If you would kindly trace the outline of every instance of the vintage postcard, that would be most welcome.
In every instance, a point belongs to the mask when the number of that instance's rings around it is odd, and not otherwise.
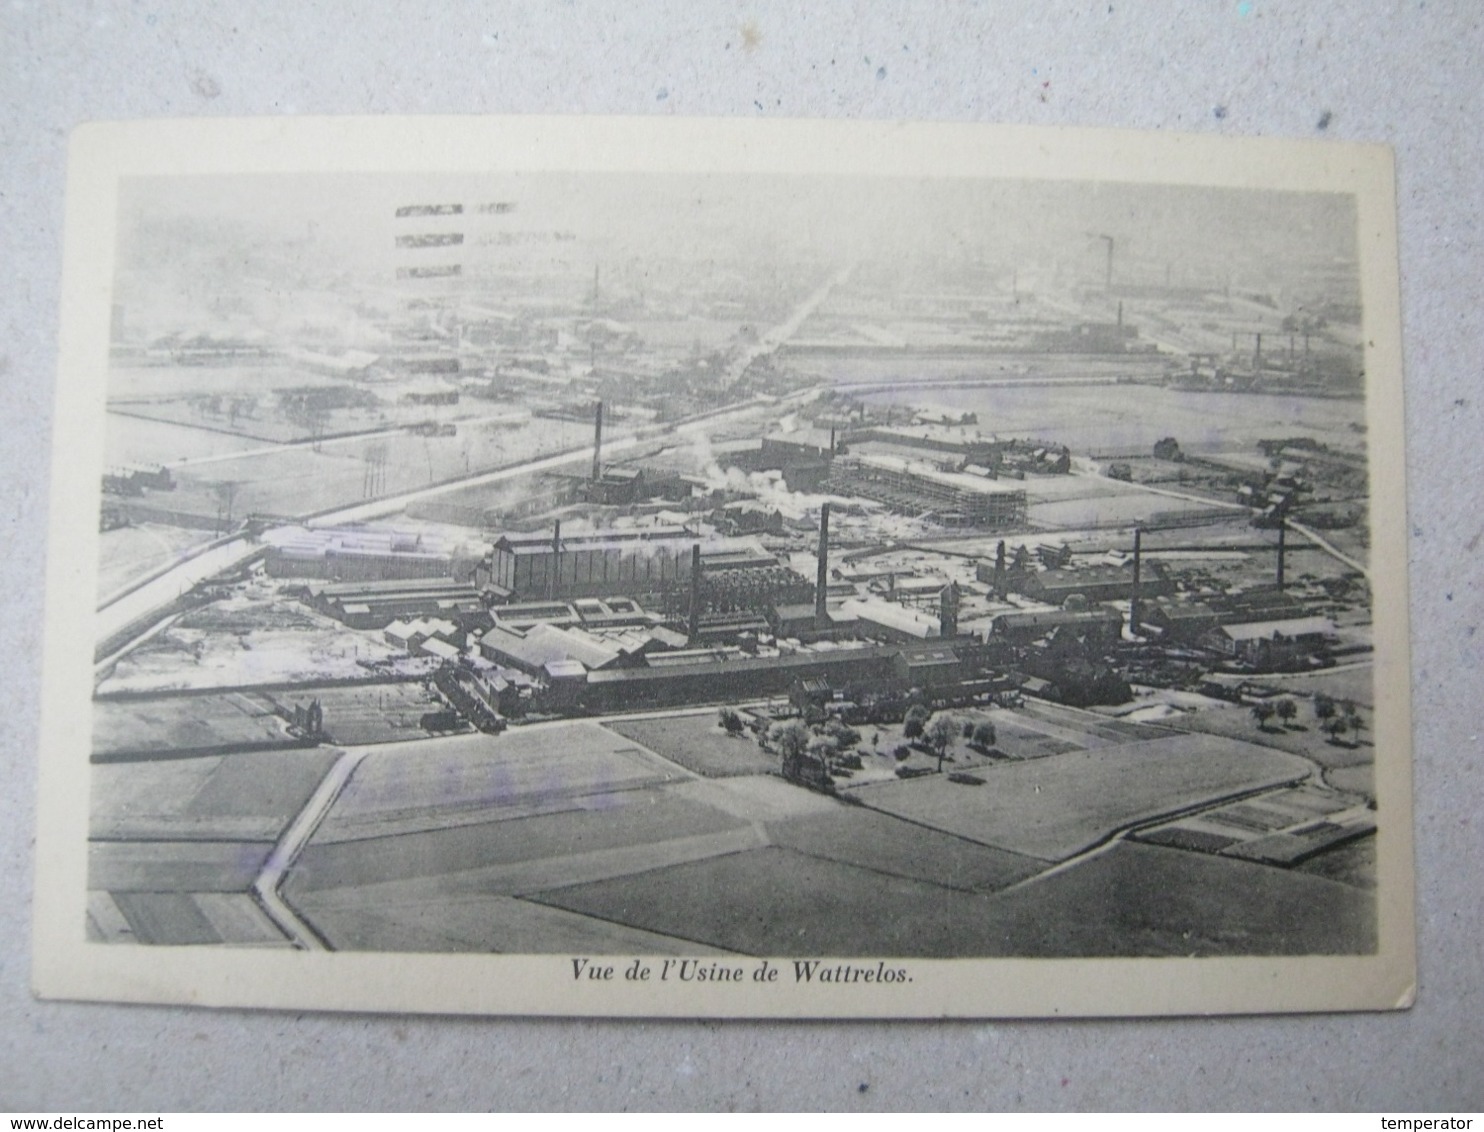
[[[973,1017],[1383,1009],[1411,1003],[1414,965],[1404,467],[1394,184],[1389,150],[1348,144],[927,124],[513,118],[125,122],[82,127],[71,144],[50,536],[33,979],[44,997],[310,1009],[642,1016]]]

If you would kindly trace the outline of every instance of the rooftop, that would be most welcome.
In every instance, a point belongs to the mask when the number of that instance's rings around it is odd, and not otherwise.
[[[1315,616],[1223,625],[1221,630],[1232,640],[1252,640],[1315,635],[1333,635],[1336,630],[1335,624],[1327,618]]]
[[[1016,494],[1021,489],[1008,489],[997,486],[998,482],[960,472],[946,471],[931,463],[884,455],[863,455],[855,458],[860,467],[912,476],[978,495],[995,495]]]

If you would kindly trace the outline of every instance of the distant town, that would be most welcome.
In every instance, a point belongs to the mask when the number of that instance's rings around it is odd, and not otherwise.
[[[1074,231],[1037,260],[965,248],[898,259],[727,245],[722,252],[606,250],[577,226],[537,226],[515,197],[402,199],[378,211],[367,264],[337,266],[312,222],[266,244],[247,227],[139,210],[116,287],[100,529],[88,931],[99,942],[357,950],[936,957],[1366,953],[1376,945],[1367,451],[1357,271],[1350,245],[1183,262],[1134,232]]]

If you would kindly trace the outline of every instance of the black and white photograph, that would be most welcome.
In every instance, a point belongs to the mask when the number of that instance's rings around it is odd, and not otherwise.
[[[1394,239],[1387,158],[1375,148],[1085,135],[955,128],[567,123],[469,120],[400,152],[395,124],[342,123],[349,151],[318,152],[324,122],[271,139],[215,122],[225,141],[193,150],[164,123],[75,140],[68,269],[63,358],[77,361],[78,429],[57,439],[76,492],[56,491],[52,566],[74,584],[50,591],[40,928],[62,950],[36,959],[59,996],[492,1012],[872,1015],[1106,1013],[1404,1005],[1411,985],[1410,762]]]

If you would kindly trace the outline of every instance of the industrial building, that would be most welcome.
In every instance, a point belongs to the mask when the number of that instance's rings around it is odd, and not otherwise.
[[[1173,644],[1193,644],[1205,633],[1219,624],[1218,614],[1209,604],[1197,601],[1182,602],[1162,601],[1151,603],[1143,608],[1138,631]]]
[[[1026,491],[1001,488],[991,479],[962,472],[947,471],[930,463],[883,455],[862,455],[835,459],[826,485],[831,492],[876,500],[901,513],[917,516],[929,515],[944,526],[1011,527],[1024,524],[1027,511]]]
[[[699,538],[684,527],[671,526],[618,530],[603,530],[563,537],[558,523],[552,533],[505,534],[493,546],[474,574],[477,587],[497,600],[570,597],[634,596],[662,592],[676,583],[689,581],[692,550]]]
[[[568,674],[571,662],[577,662],[583,673],[634,664],[653,643],[651,638],[631,633],[632,641],[620,643],[602,638],[575,627],[564,628],[548,624],[539,624],[521,631],[496,624],[480,638],[479,651],[485,659],[536,676],[551,676],[553,664],[562,665],[559,675]]]
[[[1100,565],[1066,569],[1056,569],[1009,575],[1009,588],[1035,600],[1060,606],[1072,595],[1080,595],[1088,601],[1096,602],[1131,598],[1135,575],[1130,563],[1123,566]],[[1168,595],[1173,591],[1173,584],[1156,562],[1145,565],[1143,575],[1139,579],[1139,596],[1144,598]]]
[[[742,658],[674,666],[608,670],[589,673],[581,696],[587,710],[606,711],[638,707],[655,707],[720,700],[734,701],[761,696],[787,694],[797,678],[808,677],[827,679],[834,686],[869,682],[889,686],[895,682],[891,659],[900,651],[887,645],[761,658]]]
[[[119,495],[140,496],[146,489],[157,490],[173,490],[177,485],[170,470],[162,464],[149,465],[129,464],[106,469],[102,478],[102,490],[106,493]]]
[[[389,581],[334,582],[310,582],[294,591],[306,604],[352,628],[382,630],[396,621],[427,617],[450,619],[466,629],[488,627],[493,622],[473,586],[442,579],[408,579]]]
[[[841,612],[857,621],[863,634],[886,641],[917,641],[940,637],[941,632],[940,617],[880,597],[846,600],[840,607]]]
[[[465,642],[465,634],[453,621],[434,618],[420,618],[406,621],[400,620],[392,622],[383,631],[384,640],[395,647],[402,648],[415,655],[421,655],[420,650],[425,643],[436,641],[447,646],[454,646],[454,651]]]
[[[991,623],[990,638],[1010,643],[1023,644],[1042,639],[1057,631],[1068,630],[1082,638],[1111,645],[1120,639],[1124,622],[1121,614],[1115,609],[1100,608],[1088,610],[1057,610],[1009,613],[996,616]]]
[[[1334,640],[1336,626],[1328,618],[1312,616],[1221,625],[1207,631],[1200,639],[1201,644],[1221,654],[1261,667],[1280,666],[1314,654]]]
[[[296,528],[269,533],[270,543],[264,558],[265,570],[270,577],[324,579],[338,581],[398,580],[424,578],[451,578],[454,573],[454,559],[440,541],[418,533],[397,531]]]

